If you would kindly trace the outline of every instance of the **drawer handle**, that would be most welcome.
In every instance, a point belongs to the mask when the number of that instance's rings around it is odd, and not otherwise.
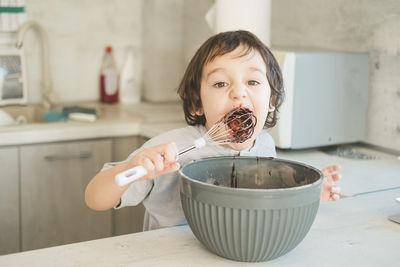
[[[76,159],[82,159],[89,158],[92,156],[92,152],[82,152],[78,154],[60,155],[48,155],[44,157],[46,159],[44,160],[51,161],[65,160]]]

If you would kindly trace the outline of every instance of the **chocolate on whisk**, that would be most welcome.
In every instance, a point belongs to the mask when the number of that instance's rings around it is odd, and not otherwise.
[[[254,131],[255,126],[257,122],[257,118],[255,116],[252,111],[247,108],[240,107],[234,109],[225,115],[223,119],[226,125],[231,136],[231,142],[236,143],[242,143],[249,139],[252,135]]]
[[[240,107],[232,110],[226,114],[211,127],[207,132],[206,136],[210,139],[215,143],[219,144],[242,143],[249,139],[252,136],[257,120],[254,114],[247,108]]]

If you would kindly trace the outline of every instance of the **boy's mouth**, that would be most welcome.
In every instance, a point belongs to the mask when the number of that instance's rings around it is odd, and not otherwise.
[[[252,135],[255,127],[257,123],[257,119],[251,110],[247,108],[241,107],[237,107],[232,110],[225,115],[224,118],[227,129],[231,137],[232,143],[242,143],[249,139]]]

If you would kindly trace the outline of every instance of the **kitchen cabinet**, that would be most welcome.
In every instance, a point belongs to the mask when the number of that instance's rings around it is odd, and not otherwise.
[[[18,160],[18,147],[5,147],[0,149],[0,255],[5,254],[18,252],[20,248],[19,219],[19,197]]]
[[[117,210],[113,210],[114,216],[114,224],[113,235],[119,235],[133,233],[142,231],[144,215],[145,208],[142,204],[138,204],[140,205],[127,207]],[[115,138],[113,141],[113,153],[114,161],[122,161],[126,159],[129,155],[149,139],[139,136],[135,136],[133,137],[127,137]]]
[[[93,176],[100,171],[105,162],[126,160],[127,156],[149,139],[139,136],[109,138],[93,140],[52,143],[7,147],[0,147],[0,238],[0,255],[41,248],[131,233],[142,231],[144,214],[145,209],[142,204],[117,210],[99,211],[92,211],[85,205],[84,194],[87,185]]]
[[[102,167],[104,163],[112,161],[112,139],[80,141],[58,143],[20,146],[21,211],[21,224],[22,250],[29,250],[101,238],[112,236],[112,211],[92,211],[85,205],[84,196],[85,189],[89,181]]]

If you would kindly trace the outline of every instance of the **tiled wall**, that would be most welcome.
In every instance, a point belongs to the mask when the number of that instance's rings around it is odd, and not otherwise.
[[[57,95],[59,102],[98,100],[98,74],[105,45],[111,44],[114,48],[115,57],[118,67],[122,67],[127,48],[132,46],[141,53],[142,68],[143,98],[148,101],[178,101],[176,91],[186,66],[195,51],[202,42],[212,34],[205,22],[204,14],[214,0],[195,1],[173,0],[70,0],[66,1],[38,0],[28,0],[26,6],[28,19],[37,21],[43,26],[49,37],[50,49],[50,63],[53,88]],[[25,52],[30,96],[29,102],[40,102],[41,73],[41,51],[40,40],[32,29],[27,32],[25,40]],[[12,35],[0,34],[0,38],[5,37],[12,39]]]
[[[26,4],[28,19],[35,20],[43,26],[49,37],[50,53],[50,68],[53,84],[53,89],[57,93],[59,101],[66,102],[71,101],[98,100],[98,78],[104,47],[109,44],[114,47],[116,61],[119,67],[123,64],[123,59],[129,45],[140,51],[142,43],[142,0],[71,0],[65,1],[43,0],[28,0]],[[35,30],[28,30],[24,44],[26,59],[30,97],[29,102],[40,102],[40,89],[42,77],[41,64],[41,43]]]
[[[186,67],[195,53],[202,43],[204,43],[209,37],[213,35],[213,32],[207,24],[205,19],[205,15],[208,10],[214,2],[214,0],[184,0],[184,8],[183,12],[184,20],[185,25],[183,30],[184,50],[184,63],[185,67]]]
[[[363,52],[369,52],[371,57],[369,99],[367,119],[367,125],[366,142],[391,149],[400,150],[400,4],[399,0],[386,0],[382,1],[368,0],[353,1],[341,0],[332,1],[328,0],[272,0],[272,46],[281,48],[294,49]]]
[[[148,0],[144,1],[143,18],[143,55],[145,59],[143,62],[143,79],[144,99],[148,101],[160,101],[177,100],[176,90],[180,78],[183,72],[183,29],[184,25],[183,16],[183,0]]]
[[[198,48],[212,33],[206,23],[204,16],[206,12],[213,2],[213,0],[204,0],[200,1],[192,0],[144,0],[143,19],[143,47],[145,60],[143,65],[144,95],[145,100],[154,102],[178,100],[177,89],[186,67],[194,53]]]

